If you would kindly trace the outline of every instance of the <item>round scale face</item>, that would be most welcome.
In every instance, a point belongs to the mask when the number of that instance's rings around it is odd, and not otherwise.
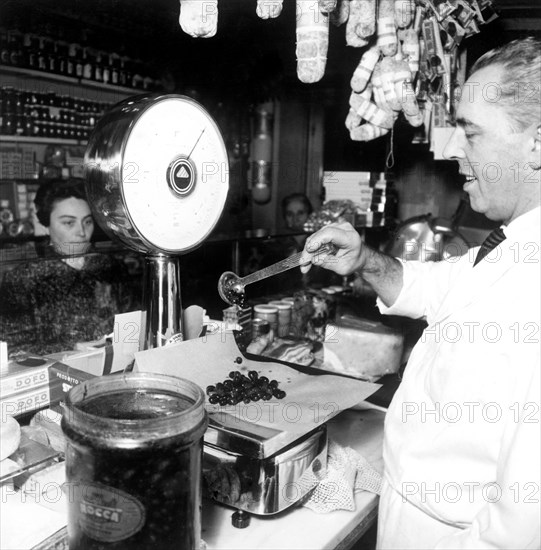
[[[197,246],[206,238],[216,224],[222,212],[227,195],[229,177],[227,152],[219,129],[207,112],[198,104],[187,98],[174,97],[155,102],[137,119],[126,142],[122,162],[122,189],[125,205],[132,223],[141,236],[162,252],[182,252]]]

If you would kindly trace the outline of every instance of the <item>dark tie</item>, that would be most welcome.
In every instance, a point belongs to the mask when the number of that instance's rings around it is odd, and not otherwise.
[[[474,264],[474,266],[478,264],[487,254],[505,240],[506,236],[501,228],[499,228],[492,231],[485,240],[482,244],[477,254]]]

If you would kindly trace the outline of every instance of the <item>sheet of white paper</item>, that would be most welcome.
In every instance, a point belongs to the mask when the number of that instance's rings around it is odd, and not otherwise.
[[[123,371],[133,361],[135,353],[141,349],[145,331],[145,315],[143,311],[134,311],[115,315],[113,337],[113,348],[114,352],[111,372]]]
[[[302,373],[286,365],[273,362],[249,360],[242,356],[234,339],[234,335],[229,333],[222,333],[214,335],[177,343],[169,346],[143,351],[136,354],[135,371],[152,372],[173,375],[193,381],[205,390],[208,385],[213,385],[226,379],[231,371],[239,370],[244,373],[254,369],[261,376],[266,376],[279,382],[279,388],[286,392],[286,396],[283,400],[274,399],[223,407],[207,404],[207,409],[210,414],[228,414],[244,421],[283,431],[306,433],[341,412],[364,400],[378,389],[380,385],[330,374],[312,375]]]

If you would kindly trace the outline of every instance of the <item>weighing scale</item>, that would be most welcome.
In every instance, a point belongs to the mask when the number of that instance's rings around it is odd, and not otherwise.
[[[88,142],[85,157],[86,188],[93,215],[108,236],[145,255],[143,302],[146,311],[145,350],[183,339],[179,267],[179,256],[199,246],[208,236],[220,218],[227,196],[229,181],[229,169],[227,151],[217,124],[200,104],[188,97],[177,95],[151,95],[129,98],[113,106],[99,121]]]
[[[113,106],[99,121],[89,140],[85,156],[85,171],[87,194],[93,215],[108,236],[145,256],[143,304],[146,314],[144,349],[158,348],[182,339],[179,257],[202,244],[219,220],[227,197],[229,178],[227,151],[218,126],[205,109],[191,98],[179,95],[144,95],[127,99]],[[215,491],[213,498],[238,509],[258,514],[277,513],[305,496],[313,486],[316,474],[326,468],[327,432],[324,425],[302,435],[265,429],[255,424],[233,425],[216,420],[211,422],[205,436],[206,475],[215,476],[221,487],[232,478],[238,480],[236,492]],[[244,499],[241,489],[250,485]]]

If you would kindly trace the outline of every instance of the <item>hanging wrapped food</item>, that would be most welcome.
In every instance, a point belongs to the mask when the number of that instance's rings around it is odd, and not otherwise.
[[[283,5],[283,0],[257,0],[256,14],[262,19],[276,18],[281,14]]]
[[[390,130],[380,127],[376,126],[368,122],[350,130],[350,138],[354,141],[370,141],[387,134]]]
[[[206,0],[203,2],[200,0],[180,0],[180,9],[179,22],[183,31],[193,37],[199,37],[208,38],[214,36],[217,30],[218,14],[218,0]]]
[[[358,114],[358,109],[363,99],[369,100],[371,96],[372,92],[371,85],[369,85],[360,93],[355,93],[353,92],[350,94],[349,103],[350,108],[347,116],[345,121],[345,125],[348,130],[350,130],[357,126],[359,126],[363,121],[362,117]]]
[[[305,83],[313,83],[319,81],[324,75],[327,58],[329,29],[329,16],[320,12],[318,0],[303,0],[296,3],[296,40],[297,74],[299,79]]]
[[[380,69],[381,86],[383,90],[386,102],[393,111],[400,111],[402,107],[395,90],[395,75],[396,61],[390,57],[383,57],[379,63]]]
[[[402,53],[409,66],[413,79],[419,69],[420,48],[418,34],[412,29],[408,29],[403,34],[403,39],[401,49],[402,49]]]
[[[394,123],[394,118],[393,114],[380,108],[369,99],[369,97],[363,97],[363,95],[352,92],[350,99],[350,104],[361,118],[377,126],[388,129],[392,127]]]
[[[402,29],[409,27],[412,23],[414,18],[415,12],[415,0],[395,0],[394,7],[394,15],[396,27]]]
[[[359,25],[361,18],[362,0],[350,0],[349,15],[346,26],[346,45],[354,47],[362,47],[368,45],[368,40],[360,36],[359,32],[360,28]]]
[[[336,9],[337,5],[337,0],[319,0],[319,8],[322,13],[330,14],[331,13]]]
[[[395,23],[394,0],[379,0],[377,24],[377,43],[384,56],[392,56],[396,54],[397,50],[397,39]]]
[[[358,35],[363,38],[369,38],[376,33],[376,0],[360,0],[359,4],[360,4],[357,32]]]
[[[395,92],[405,117],[412,126],[417,127],[423,123],[423,115],[420,110],[413,87],[411,83],[411,73],[408,64],[404,61],[395,61]]]
[[[380,55],[379,48],[375,46],[365,51],[352,76],[350,85],[353,91],[358,92],[362,92],[366,87],[369,81],[375,66],[379,59]]]
[[[347,21],[349,16],[350,0],[338,0],[335,8],[329,15],[331,23],[337,27],[343,24]]]
[[[362,124],[362,119],[355,109],[351,107],[350,107],[347,115],[345,121],[345,127],[350,131],[354,128]]]

